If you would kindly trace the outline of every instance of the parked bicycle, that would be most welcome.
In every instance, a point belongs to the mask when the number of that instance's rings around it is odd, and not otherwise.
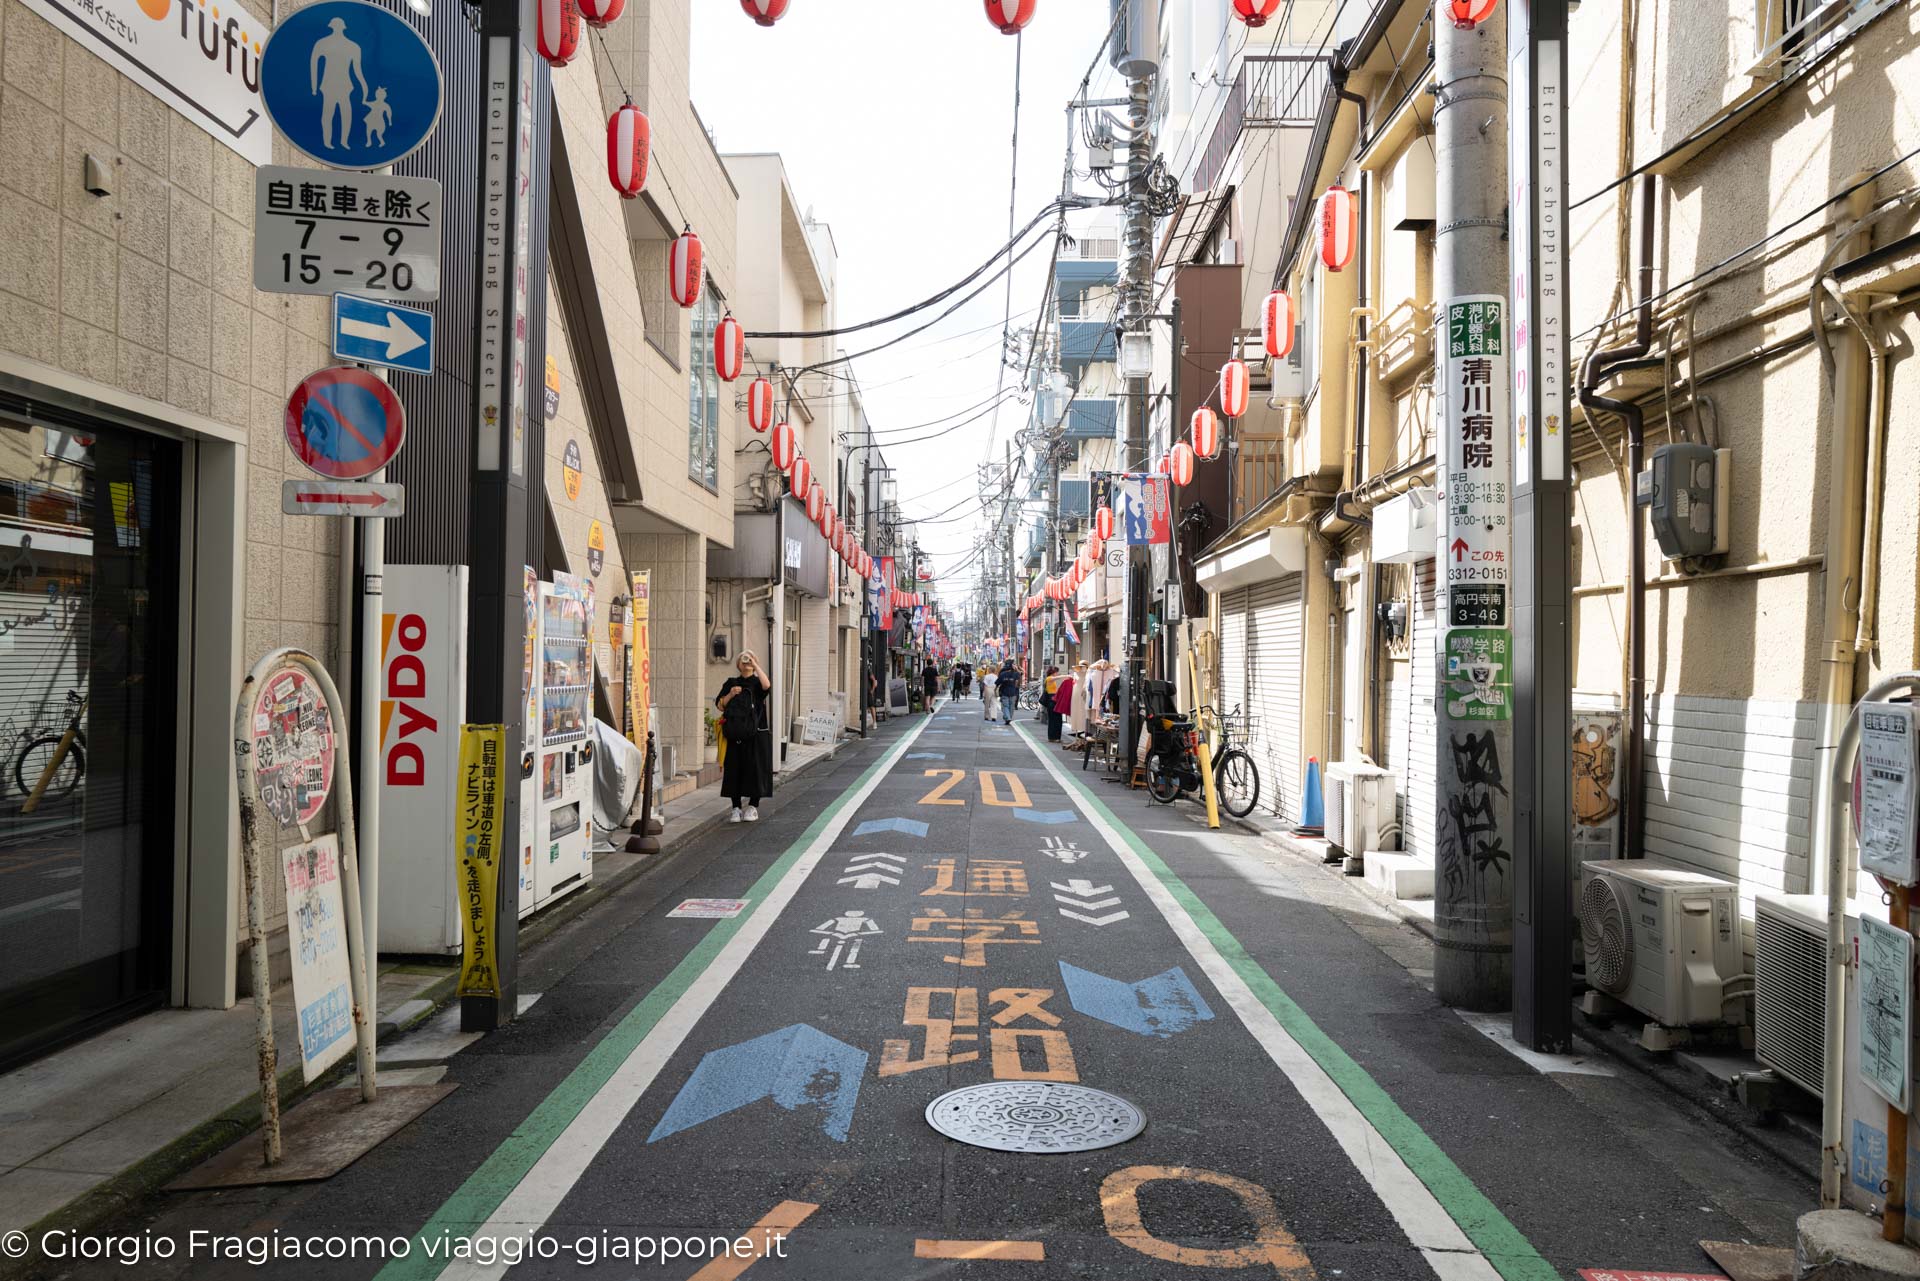
[[[1260,787],[1259,772],[1249,752],[1232,744],[1232,725],[1240,721],[1243,735],[1250,733],[1250,720],[1237,708],[1226,718],[1204,705],[1190,717],[1158,715],[1148,716],[1149,752],[1146,764],[1146,783],[1149,796],[1155,801],[1166,805],[1202,789],[1198,749],[1201,733],[1218,732],[1220,747],[1211,764],[1219,807],[1237,819],[1250,813],[1258,802]]]
[[[68,724],[58,735],[48,732],[32,738],[21,751],[14,765],[15,782],[26,798],[21,807],[21,814],[32,814],[44,800],[62,798],[72,792],[84,777],[86,768],[85,737],[81,724],[89,701],[75,689],[67,692]]]

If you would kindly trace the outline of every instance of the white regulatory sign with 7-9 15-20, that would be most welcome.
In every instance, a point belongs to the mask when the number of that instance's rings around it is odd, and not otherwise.
[[[343,292],[401,301],[426,302],[438,299],[440,279],[441,183],[431,179],[267,165],[256,171],[254,287],[267,292],[327,295]]]

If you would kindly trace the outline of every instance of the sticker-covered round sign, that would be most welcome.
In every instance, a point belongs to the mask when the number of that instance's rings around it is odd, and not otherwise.
[[[362,480],[372,475],[397,456],[405,437],[405,413],[396,393],[384,380],[361,368],[330,367],[306,376],[290,395],[285,412],[285,435],[295,458],[322,477],[334,480]]]
[[[581,491],[583,478],[582,467],[582,455],[577,440],[570,439],[566,443],[563,452],[563,478],[565,491],[569,501],[577,501]]]
[[[335,728],[332,715],[317,684],[304,671],[283,667],[264,680],[254,704],[252,724],[254,777],[260,804],[284,827],[311,822],[323,807],[332,789],[335,757]]]

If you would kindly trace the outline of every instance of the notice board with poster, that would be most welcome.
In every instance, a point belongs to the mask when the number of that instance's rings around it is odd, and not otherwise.
[[[627,687],[627,738],[644,751],[648,732],[648,712],[651,688],[649,614],[650,569],[638,569],[630,572],[631,607],[631,667]]]

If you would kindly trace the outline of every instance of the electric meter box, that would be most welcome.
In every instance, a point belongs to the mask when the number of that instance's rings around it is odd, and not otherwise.
[[[1649,523],[1664,557],[1669,561],[1724,553],[1728,550],[1728,489],[1730,477],[1730,452],[1690,442],[1665,444],[1654,450],[1649,466],[1636,480],[1636,505],[1648,508]]]

